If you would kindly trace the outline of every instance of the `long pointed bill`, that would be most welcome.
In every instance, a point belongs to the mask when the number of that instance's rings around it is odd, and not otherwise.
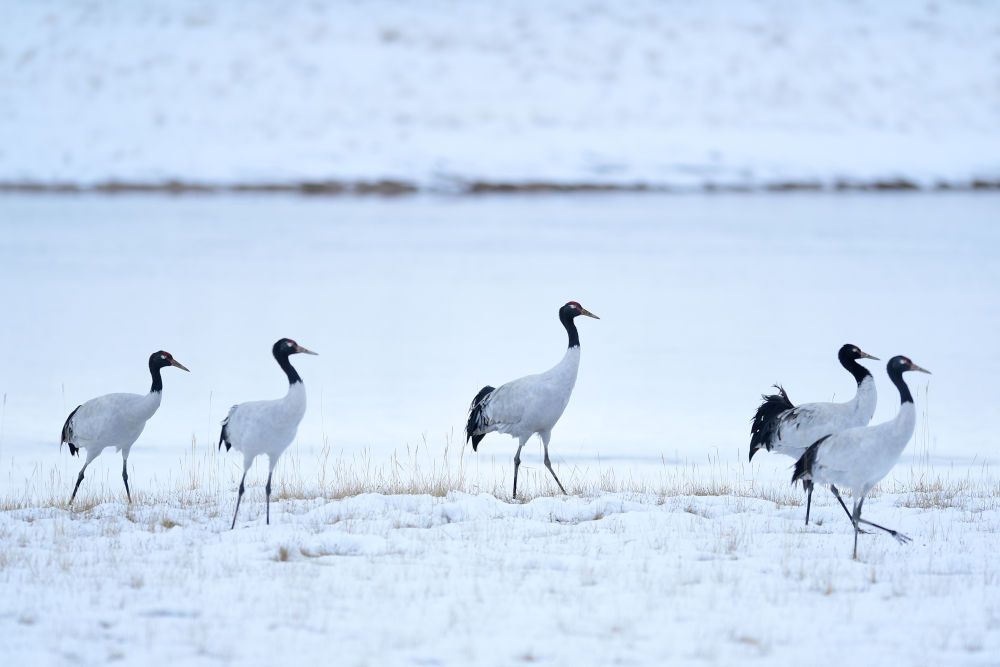
[[[309,350],[303,347],[296,344],[296,352],[299,353],[303,353],[313,355],[317,355],[318,353]]]
[[[581,316],[582,315],[588,316],[595,319],[600,319],[599,317],[592,313],[581,307],[580,312]]]
[[[185,371],[190,372],[189,369],[184,366],[180,363],[174,359],[171,359],[170,364],[171,365]]]
[[[931,372],[930,371],[911,363],[911,365],[909,369],[909,370],[922,372],[924,373],[931,374]]]
[[[862,351],[860,353],[860,358],[863,358],[875,360],[880,360],[879,358],[869,354]]]

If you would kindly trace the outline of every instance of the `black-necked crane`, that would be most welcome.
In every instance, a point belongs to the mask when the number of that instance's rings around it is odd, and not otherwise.
[[[272,348],[273,356],[286,375],[289,383],[287,394],[282,399],[247,402],[233,406],[222,424],[219,443],[220,450],[224,442],[227,452],[232,447],[244,454],[244,470],[238,493],[238,497],[231,528],[234,528],[241,499],[244,493],[246,475],[256,456],[263,454],[268,456],[269,469],[266,487],[266,521],[269,526],[269,506],[273,471],[280,456],[293,440],[306,408],[306,396],[304,384],[289,360],[289,356],[296,353],[317,354],[300,346],[292,339],[284,338],[275,343]]]
[[[864,498],[876,484],[890,472],[911,438],[915,427],[915,408],[912,396],[901,374],[907,371],[931,372],[916,365],[906,356],[894,356],[887,364],[888,375],[899,391],[901,404],[898,414],[893,420],[869,427],[857,427],[823,437],[810,446],[795,464],[792,482],[808,480],[815,484],[827,484],[836,498],[844,505],[836,485],[851,488],[854,505],[851,517],[854,529],[854,545],[853,558],[857,558],[857,539],[861,523],[886,531],[901,543],[909,542],[910,538],[898,532],[860,518]]]
[[[806,403],[796,407],[781,386],[777,385],[778,394],[762,396],[763,400],[752,421],[749,460],[761,448],[799,459],[809,446],[824,436],[870,423],[876,407],[877,397],[874,380],[870,372],[858,363],[858,359],[879,359],[860,350],[856,345],[846,344],[839,349],[838,358],[843,367],[855,378],[857,385],[856,395],[851,400],[843,403],[827,402]],[[807,493],[807,508],[805,522],[809,523],[813,487],[811,482],[804,480],[803,485]],[[852,513],[841,503],[849,518]]]
[[[189,371],[166,351],[157,351],[150,356],[148,366],[153,381],[148,394],[116,393],[99,396],[80,405],[72,411],[63,425],[60,444],[68,444],[71,455],[78,455],[79,448],[87,451],[86,461],[80,471],[69,503],[72,503],[83,479],[86,468],[106,447],[113,447],[122,452],[123,460],[122,475],[126,490],[128,501],[132,502],[128,483],[127,460],[132,446],[141,434],[147,421],[157,410],[160,405],[163,387],[160,370],[165,367],[172,366]]]
[[[480,390],[471,403],[466,429],[467,442],[471,440],[474,452],[487,433],[496,432],[510,435],[518,439],[518,447],[514,459],[514,476],[512,498],[516,498],[517,479],[521,450],[529,438],[536,433],[540,436],[544,449],[544,463],[562,492],[566,492],[551,466],[548,448],[552,429],[566,408],[576,381],[580,359],[580,339],[573,319],[581,315],[600,319],[573,300],[560,308],[558,317],[568,333],[568,348],[563,358],[556,366],[541,374],[525,376],[497,387],[487,386]]]

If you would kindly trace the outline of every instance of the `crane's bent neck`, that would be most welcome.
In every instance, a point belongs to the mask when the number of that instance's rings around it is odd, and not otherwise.
[[[288,379],[290,385],[302,382],[301,378],[291,364],[287,355],[282,355],[276,354],[275,357],[279,365],[285,373]]]
[[[908,403],[912,406],[913,402],[913,398],[908,387],[902,377],[902,370],[890,369],[889,374],[891,380],[900,393],[901,407]]]
[[[859,364],[857,360],[849,357],[843,357],[840,360],[843,367],[850,372],[855,379],[859,387],[866,378],[872,378],[870,371],[860,364]]]
[[[163,387],[161,375],[161,367],[155,366],[151,364],[149,368],[152,378],[150,393],[158,393],[162,392]]]
[[[561,313],[560,320],[566,329],[568,336],[568,348],[580,348],[580,341],[578,331],[575,325],[574,318],[571,316],[563,316]]]

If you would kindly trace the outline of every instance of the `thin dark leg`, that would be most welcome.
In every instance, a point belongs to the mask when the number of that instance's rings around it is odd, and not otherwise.
[[[849,520],[853,522],[853,517],[851,512],[848,508],[845,503],[840,496],[835,486],[831,484],[830,488],[833,493],[838,501],[838,502],[845,512]],[[859,527],[859,532],[862,534],[867,534],[867,531],[861,530]],[[860,521],[863,523],[869,523],[864,521]]]
[[[127,494],[128,501],[131,505],[130,489],[129,491],[127,468],[127,459],[123,458],[123,465],[122,474]]]
[[[516,498],[516,494],[517,480],[518,472],[521,461],[520,457],[521,451],[526,441],[520,440],[518,448],[514,460],[514,478],[513,485],[512,500]]]
[[[862,500],[855,502],[854,508],[854,512],[852,517],[852,521],[854,529],[854,548],[852,558],[857,560],[857,554],[858,524],[860,517]]]
[[[237,503],[231,527],[231,530],[234,529],[240,503],[243,493],[244,495],[245,488],[244,481],[245,483],[246,472],[244,472],[239,489]]]
[[[881,530],[889,534],[896,539],[899,543],[904,544],[908,543],[912,541],[908,536],[897,531],[885,527],[870,521],[858,517],[858,523],[867,525]],[[841,505],[848,514],[853,523],[853,517],[840,497],[835,487],[831,484],[831,490],[837,498]],[[858,527],[860,533],[864,534],[866,532]]]
[[[69,503],[71,505],[77,493],[79,487],[84,478],[84,472],[87,466],[86,462],[83,467],[80,471],[73,491]]]
[[[561,491],[564,495],[568,495],[555,473],[550,463],[550,460],[546,449],[544,461],[545,464],[548,469],[557,483]]]
[[[903,544],[913,541],[909,537],[895,530],[890,529],[866,520],[860,519],[859,515],[859,522],[882,530],[888,533],[896,539],[899,543]],[[861,500],[862,504],[864,499]]]
[[[860,507],[858,503],[855,503],[855,510],[851,518],[854,531],[854,549],[852,557],[856,560],[856,555],[857,539],[859,530],[858,523],[858,518],[860,515]],[[834,485],[830,485],[831,492],[835,495],[842,505],[844,504],[837,489]]]
[[[539,434],[542,439],[544,450],[544,463],[555,480],[561,491],[564,495],[568,495],[555,473],[551,465],[549,455],[548,448],[550,436],[550,432],[543,432]]]
[[[807,493],[807,510],[805,520],[805,524],[808,525],[809,521],[811,506],[811,499],[813,491],[814,483],[810,480],[804,480],[803,484]]]
[[[269,474],[266,486],[266,524],[269,525],[269,507],[271,491],[271,480],[273,471],[269,471]]]

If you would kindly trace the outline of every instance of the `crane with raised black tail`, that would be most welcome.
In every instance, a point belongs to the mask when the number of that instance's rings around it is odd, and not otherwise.
[[[761,448],[799,459],[808,447],[821,437],[855,427],[868,425],[876,408],[877,397],[874,380],[870,372],[858,363],[858,359],[879,359],[860,350],[856,345],[846,344],[839,349],[838,358],[841,364],[854,378],[857,384],[856,395],[849,401],[840,403],[830,402],[809,403],[796,406],[791,402],[782,386],[775,385],[779,394],[761,396],[763,400],[752,421],[749,457],[750,461]],[[807,493],[807,508],[805,522],[809,523],[813,487],[811,482],[804,481],[803,487]],[[851,513],[842,502],[843,508],[850,519]]]
[[[576,381],[580,359],[580,339],[573,319],[581,315],[600,319],[576,302],[571,300],[559,309],[559,318],[568,333],[568,348],[562,360],[555,366],[544,373],[522,377],[495,388],[491,386],[482,387],[471,403],[466,429],[467,442],[471,441],[474,452],[487,433],[496,432],[510,435],[518,439],[518,447],[514,459],[514,476],[512,498],[516,498],[518,472],[521,461],[521,450],[529,438],[536,433],[540,436],[544,449],[544,463],[562,492],[566,492],[551,465],[548,448],[552,429],[566,408]]]
[[[131,504],[130,490],[128,482],[127,461],[131,448],[143,431],[146,423],[157,410],[161,402],[163,385],[160,370],[168,366],[173,366],[188,372],[188,369],[174,359],[170,353],[160,350],[149,357],[148,365],[152,380],[150,391],[144,395],[129,393],[115,393],[99,396],[80,405],[71,412],[63,425],[60,444],[68,444],[71,455],[78,455],[79,448],[87,451],[86,461],[80,471],[70,499],[69,504],[74,500],[88,466],[106,447],[113,447],[122,452],[123,459],[122,474],[128,500]]]
[[[857,540],[861,523],[887,532],[901,543],[908,543],[911,539],[899,532],[860,518],[864,498],[878,482],[890,472],[911,438],[915,427],[915,408],[912,396],[901,374],[908,371],[931,372],[918,366],[905,356],[894,356],[887,364],[888,375],[900,394],[900,409],[895,419],[870,427],[857,427],[826,436],[813,443],[796,462],[792,482],[809,481],[815,484],[827,484],[835,497],[844,505],[836,485],[852,489],[853,509],[851,518],[854,529],[854,543],[853,558],[857,559]]]

